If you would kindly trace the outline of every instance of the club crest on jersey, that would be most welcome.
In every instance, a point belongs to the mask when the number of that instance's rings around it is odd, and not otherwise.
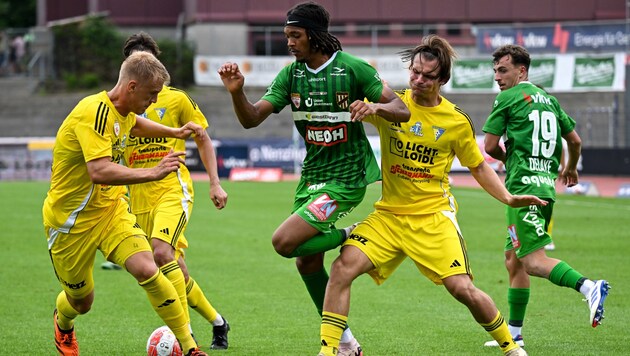
[[[410,130],[414,135],[422,137],[423,135],[422,130],[422,126],[421,122],[417,122],[412,126],[411,126]]]
[[[346,110],[349,106],[349,93],[347,92],[336,92],[336,98],[337,104],[340,108]]]
[[[299,109],[301,101],[301,98],[299,93],[291,93],[291,100],[294,105],[297,109]]]
[[[115,136],[119,136],[120,132],[120,125],[117,121],[115,122],[114,123],[113,129],[114,129]]]
[[[161,122],[163,118],[166,110],[166,108],[155,108],[154,110],[158,117]]]
[[[445,131],[445,129],[440,127],[434,126],[432,127],[434,134],[435,138],[435,142],[436,141],[442,136]]]
[[[321,221],[325,221],[337,210],[338,206],[335,200],[332,200],[327,194],[323,194],[308,205],[307,209],[314,214],[317,219]]]

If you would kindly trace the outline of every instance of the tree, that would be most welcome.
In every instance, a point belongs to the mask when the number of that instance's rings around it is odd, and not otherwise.
[[[13,28],[29,28],[36,25],[37,17],[37,0],[0,0],[0,29]]]

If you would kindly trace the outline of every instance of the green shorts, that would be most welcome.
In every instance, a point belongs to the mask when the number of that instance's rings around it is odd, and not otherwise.
[[[348,188],[332,183],[307,184],[304,180],[301,180],[296,190],[292,212],[299,215],[308,223],[322,233],[330,232],[334,227],[335,222],[352,211],[357,206],[362,202],[366,192],[366,187],[356,188]]]
[[[508,226],[507,230],[508,234],[505,247],[505,251],[515,250],[516,256],[521,258],[543,247],[551,242],[551,237],[547,232],[548,225],[551,219],[554,203],[553,201],[549,201],[547,206],[536,206],[534,205],[526,207],[516,208],[506,207],[506,214]]]

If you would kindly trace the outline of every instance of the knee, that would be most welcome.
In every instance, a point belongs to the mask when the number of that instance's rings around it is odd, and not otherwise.
[[[289,258],[295,249],[295,247],[288,236],[277,232],[275,232],[272,237],[272,244],[276,252],[281,256]]]
[[[160,244],[155,246],[153,250],[153,256],[154,260],[158,267],[161,267],[175,260],[175,256],[174,252],[175,252],[171,245],[167,244]]]
[[[329,284],[342,285],[350,285],[354,279],[356,279],[360,273],[354,266],[350,261],[348,261],[341,256],[335,260],[331,266],[331,271],[329,280]]]

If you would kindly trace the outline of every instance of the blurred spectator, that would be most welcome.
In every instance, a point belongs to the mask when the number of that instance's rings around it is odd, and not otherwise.
[[[4,32],[0,32],[0,75],[5,75],[7,70],[9,53],[9,44],[8,35]]]
[[[10,61],[13,60],[12,63],[13,69],[12,67],[14,73],[21,73],[23,70],[22,66],[24,66],[22,62],[25,54],[26,53],[25,48],[25,43],[23,38],[20,34],[14,37],[14,38],[11,44]]]

